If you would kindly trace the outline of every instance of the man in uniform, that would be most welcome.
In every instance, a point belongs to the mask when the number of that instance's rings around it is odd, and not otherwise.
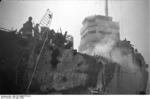
[[[29,37],[27,38],[32,37],[32,32],[33,28],[32,17],[29,17],[27,22],[23,24],[23,26],[20,30],[19,32],[22,32],[22,35],[27,37]]]
[[[33,30],[34,30],[34,37],[38,39],[39,39],[40,35],[39,28],[39,24],[36,24]]]

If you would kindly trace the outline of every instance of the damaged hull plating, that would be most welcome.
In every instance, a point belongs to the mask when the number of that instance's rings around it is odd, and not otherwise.
[[[138,67],[134,72],[128,68],[124,67],[117,63],[111,61],[101,56],[90,56],[76,52],[76,50],[61,48],[63,47],[57,47],[51,46],[47,41],[41,55],[35,72],[33,76],[33,81],[32,79],[31,85],[27,91],[28,86],[35,67],[35,64],[37,60],[37,55],[38,57],[43,42],[35,39],[27,40],[23,39],[17,35],[13,33],[8,33],[1,30],[0,38],[1,47],[0,52],[0,94],[58,94],[144,94],[146,90],[147,81],[148,77],[148,73],[145,66]]]

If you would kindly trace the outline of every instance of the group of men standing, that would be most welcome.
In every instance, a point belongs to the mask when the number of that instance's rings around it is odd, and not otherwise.
[[[47,35],[48,37],[48,38],[53,45],[56,45],[62,47],[68,48],[72,48],[73,46],[73,37],[70,35],[71,36],[67,35],[67,30],[64,34],[64,36],[61,32],[55,33],[56,32],[52,29],[51,31],[48,27],[41,27],[41,31],[40,32],[39,25],[40,24],[36,24],[34,27],[32,21],[32,17],[29,17],[27,22],[24,23],[22,28],[19,30],[19,34],[21,34],[23,38],[31,39],[29,38],[33,37],[40,40],[44,40],[46,37]],[[48,33],[48,35],[45,34]]]

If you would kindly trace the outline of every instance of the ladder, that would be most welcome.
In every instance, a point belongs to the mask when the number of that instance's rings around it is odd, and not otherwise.
[[[39,55],[37,56],[36,61],[33,72],[31,76],[31,78],[27,87],[26,91],[28,92],[32,83],[33,78],[35,74],[39,61],[44,48],[46,42],[48,38],[48,34],[47,29],[42,33],[46,33],[46,38],[45,38],[41,48],[40,51]],[[41,20],[39,24],[41,25],[39,26],[42,26],[49,27],[51,22],[52,18],[53,15],[49,9],[48,8],[45,14]]]
[[[41,20],[39,24],[40,26],[44,26],[49,27],[53,16],[53,14],[48,8],[46,12],[44,15]]]

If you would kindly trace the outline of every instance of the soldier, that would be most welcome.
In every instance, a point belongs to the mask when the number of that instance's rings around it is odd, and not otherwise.
[[[19,32],[22,32],[22,35],[27,37],[31,37],[32,35],[33,25],[32,21],[32,17],[29,17],[27,22],[23,24],[23,26],[20,30]]]
[[[39,39],[40,35],[39,28],[39,24],[36,24],[33,30],[34,30],[34,37],[38,39]]]

